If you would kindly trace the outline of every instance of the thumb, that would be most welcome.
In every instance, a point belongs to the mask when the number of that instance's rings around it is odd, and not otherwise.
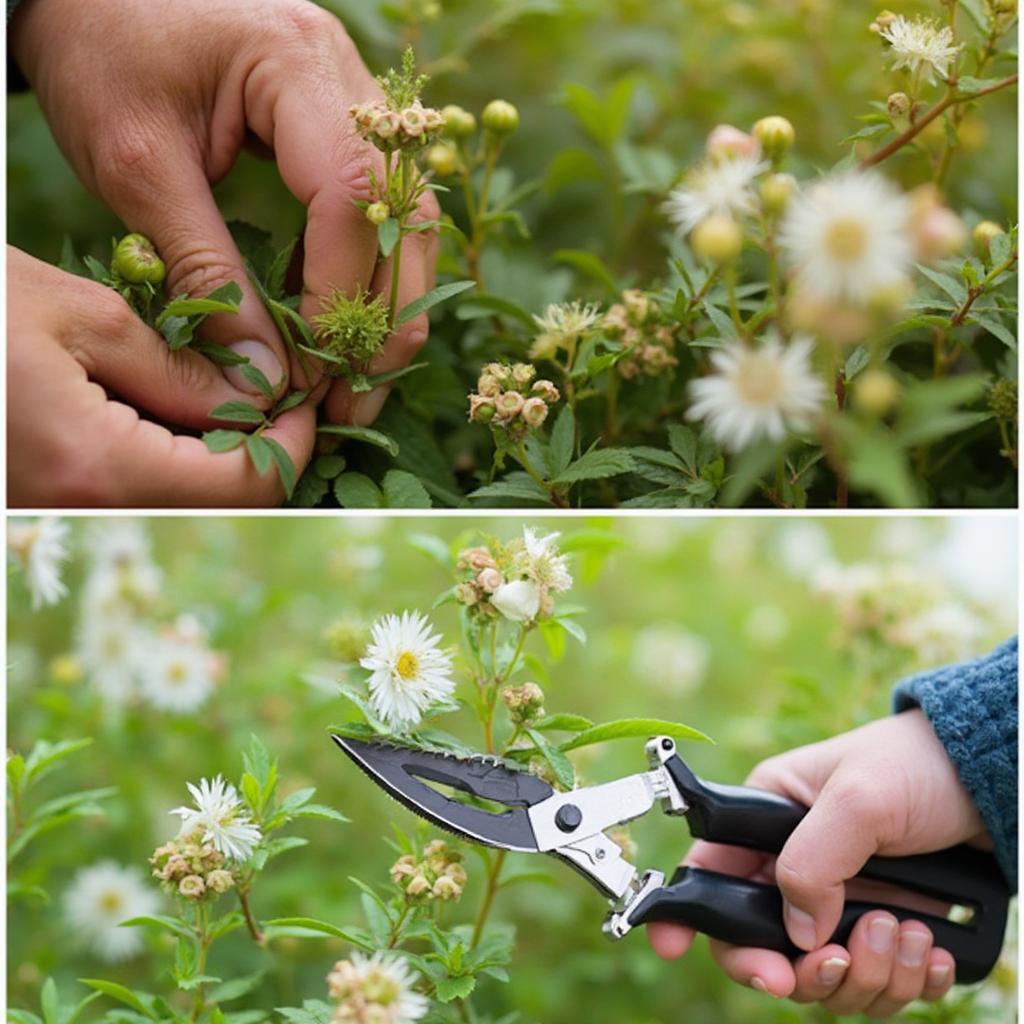
[[[98,176],[103,197],[131,230],[141,232],[152,240],[167,267],[167,293],[201,297],[232,280],[240,285],[243,296],[239,313],[212,315],[199,330],[205,341],[224,346],[247,359],[261,371],[275,389],[283,388],[288,378],[289,356],[284,343],[245,273],[242,258],[219,211],[199,158],[180,143],[169,141],[162,146],[149,146],[124,168],[119,161]],[[221,372],[231,385],[254,396],[254,404],[265,405],[268,401],[240,372],[238,366],[225,366]]]
[[[845,882],[856,875],[880,846],[880,825],[883,819],[878,796],[878,779],[871,781],[856,775],[837,772],[829,778],[807,814],[791,835],[778,857],[775,867],[776,882],[784,898],[784,920],[790,939],[801,949],[809,951],[824,945],[838,926],[845,898]]]

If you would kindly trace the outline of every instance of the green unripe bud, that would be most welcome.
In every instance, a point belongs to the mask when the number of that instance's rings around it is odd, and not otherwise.
[[[876,416],[884,416],[893,408],[899,396],[899,384],[893,376],[884,370],[865,370],[856,381],[854,391],[855,403],[859,409]]]
[[[1003,378],[995,381],[989,389],[987,397],[989,406],[998,418],[1005,421],[1016,422],[1018,417],[1018,381]]]
[[[795,130],[791,122],[783,116],[773,115],[761,119],[754,125],[753,134],[758,140],[765,155],[774,162],[781,160],[792,146],[795,140]]]
[[[450,177],[458,171],[460,164],[458,150],[450,143],[439,142],[431,146],[425,154],[425,161],[428,168],[440,177]]]
[[[973,229],[972,240],[978,254],[984,258],[989,257],[991,243],[1000,235],[1005,234],[1004,229],[998,224],[992,221],[986,220],[981,222]]]
[[[378,226],[385,223],[390,217],[390,209],[387,203],[381,202],[376,202],[369,205],[366,209],[365,214],[368,221],[373,224]]]
[[[760,189],[763,211],[770,216],[780,216],[785,210],[797,187],[796,179],[791,175],[779,173],[767,176],[762,183]]]
[[[487,104],[482,113],[481,121],[485,130],[496,136],[505,136],[510,135],[516,131],[519,125],[519,113],[515,106],[503,100],[497,99]]]
[[[449,137],[455,139],[468,137],[476,131],[476,119],[473,114],[461,107],[453,104],[444,107],[441,112],[444,120],[444,132]]]
[[[120,240],[114,250],[111,266],[114,273],[125,281],[131,284],[159,284],[164,281],[166,274],[165,264],[159,257],[153,244],[147,237],[138,233],[131,233]]]
[[[729,215],[713,214],[700,223],[691,234],[690,243],[695,253],[700,259],[718,264],[730,263],[740,255],[743,243],[742,230]]]

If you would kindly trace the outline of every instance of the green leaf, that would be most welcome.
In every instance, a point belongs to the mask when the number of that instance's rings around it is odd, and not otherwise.
[[[306,999],[302,1008],[277,1007],[276,1011],[292,1024],[330,1024],[334,1011],[333,1007],[324,1002],[318,1000]]]
[[[961,304],[967,299],[967,291],[963,284],[946,274],[934,270],[929,267],[919,264],[917,268],[920,272],[954,300],[957,304]]]
[[[266,278],[266,290],[268,295],[275,300],[282,298],[284,294],[285,277],[299,239],[297,235],[281,250],[276,254],[268,270]]]
[[[345,468],[347,464],[347,460],[344,456],[334,455],[323,455],[316,458],[313,463],[313,470],[322,480],[329,481],[337,477]]]
[[[207,999],[214,1004],[233,1000],[249,993],[258,986],[264,975],[264,971],[259,971],[253,974],[228,980],[213,987],[207,992]]]
[[[380,447],[386,451],[393,457],[397,457],[399,453],[399,445],[392,437],[380,431],[365,427],[346,425],[327,424],[318,427],[318,432],[340,437],[350,440],[359,441]]]
[[[380,508],[384,506],[384,496],[375,483],[368,477],[361,473],[353,472],[346,472],[335,479],[333,489],[334,495],[342,506],[348,508]]]
[[[476,980],[472,975],[462,975],[455,977],[442,978],[437,981],[434,994],[436,999],[444,1004],[456,999],[463,999],[469,996],[475,988]]]
[[[89,746],[94,742],[91,738],[60,741],[54,744],[44,740],[37,741],[25,761],[25,783],[29,784],[41,778],[60,761]]]
[[[585,250],[573,249],[560,249],[552,254],[552,260],[569,265],[585,276],[590,278],[600,284],[611,298],[618,296],[620,290],[615,280],[605,264],[598,256]]]
[[[60,1008],[59,997],[55,981],[52,977],[48,977],[42,987],[40,1004],[45,1024],[58,1024]]]
[[[553,747],[538,729],[529,728],[525,730],[540,754],[551,768],[558,783],[565,790],[572,790],[575,786],[575,770],[571,762],[565,755],[562,749]]]
[[[571,464],[575,442],[575,421],[573,410],[566,404],[559,412],[552,427],[549,445],[551,475],[556,477],[566,471]]]
[[[550,504],[550,496],[544,489],[525,473],[516,472],[510,474],[500,481],[480,487],[469,495],[469,499],[498,498],[506,498],[518,501],[526,501],[545,505]]]
[[[430,366],[427,362],[421,362],[408,365],[401,368],[372,375],[365,378],[365,390],[371,390],[377,386],[395,381]]]
[[[258,435],[248,435],[245,441],[247,452],[258,474],[262,476],[268,471],[272,463],[272,457],[269,445],[263,437]]]
[[[543,731],[570,731],[574,732],[592,727],[594,723],[589,719],[580,715],[564,713],[547,716],[534,723],[534,728]]]
[[[350,819],[340,812],[328,806],[319,804],[309,804],[294,813],[295,817],[304,818],[314,818],[333,821],[340,823],[350,823]]]
[[[123,985],[103,979],[89,979],[79,978],[80,983],[85,985],[131,1007],[147,1018],[156,1019],[156,1015],[152,1008],[152,996],[146,993],[137,993]]]
[[[242,291],[237,282],[232,281],[216,289],[204,298],[191,298],[186,295],[173,298],[168,302],[157,322],[159,327],[166,317],[188,317],[218,313],[238,313],[242,298]]]
[[[400,224],[395,218],[389,218],[379,225],[377,231],[379,248],[382,257],[386,259],[391,255],[400,238]]]
[[[697,472],[698,466],[698,439],[696,433],[690,428],[677,424],[671,424],[667,429],[669,444],[671,449],[682,461],[691,472]]]
[[[957,89],[960,94],[965,95],[973,95],[985,89],[999,84],[1003,79],[994,77],[986,78],[979,78],[971,76],[961,76],[957,82]]]
[[[186,922],[178,918],[165,915],[145,915],[128,919],[120,923],[120,927],[130,927],[155,926],[169,931],[180,936],[191,937],[195,934],[193,928]]]
[[[581,481],[607,478],[635,470],[635,461],[625,449],[607,448],[605,449],[595,449],[586,453],[555,478],[552,482],[561,485],[576,483]]]
[[[218,429],[211,431],[205,432],[202,438],[209,451],[216,453],[221,453],[233,450],[243,443],[248,435],[243,432],[235,430]]]
[[[530,332],[535,331],[536,326],[531,315],[522,307],[511,301],[497,296],[486,294],[477,294],[461,302],[455,310],[456,319],[464,321],[473,320],[493,315],[504,316],[521,324]]]
[[[272,411],[273,419],[299,406],[305,401],[309,394],[309,390],[300,390],[291,392],[281,399],[274,407]]]
[[[251,383],[266,397],[272,400],[275,396],[275,390],[267,378],[261,370],[252,363],[246,363],[240,367],[240,371],[245,378]]]
[[[250,424],[263,424],[266,415],[260,410],[248,403],[240,401],[231,401],[217,406],[211,411],[210,416],[214,418],[231,422],[236,422]]]
[[[401,310],[395,318],[394,327],[398,328],[438,304],[475,286],[477,282],[470,280],[464,280],[441,285],[436,287],[426,294],[410,303]]]
[[[687,725],[658,719],[634,718],[614,721],[594,726],[584,730],[560,745],[559,749],[564,752],[593,744],[621,738],[639,737],[648,738],[657,735],[667,735],[677,738],[705,742],[713,742],[705,734]]]
[[[387,471],[382,482],[382,489],[385,503],[387,508],[429,508],[433,506],[429,495],[417,477],[406,471],[396,469]]]
[[[272,458],[277,468],[282,485],[288,498],[292,497],[296,486],[297,474],[296,468],[289,453],[278,441],[273,438],[264,436],[263,440],[269,449]]]
[[[234,366],[246,365],[249,361],[248,357],[239,354],[224,346],[198,340],[194,340],[191,346],[192,350],[204,356],[211,361],[219,365]]]

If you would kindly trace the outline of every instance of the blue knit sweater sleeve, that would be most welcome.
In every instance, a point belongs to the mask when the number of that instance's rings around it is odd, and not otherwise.
[[[996,857],[1014,892],[1017,887],[1018,768],[1017,759],[1018,723],[1018,641],[1015,637],[983,658],[918,674],[899,683],[894,691],[894,709],[899,712],[918,706],[924,711],[978,809],[994,843]]]

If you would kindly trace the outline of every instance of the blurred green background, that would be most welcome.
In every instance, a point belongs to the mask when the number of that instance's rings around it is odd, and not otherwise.
[[[887,711],[892,681],[923,662],[872,640],[844,648],[840,616],[816,588],[814,578],[828,563],[907,567],[925,590],[923,599],[949,602],[977,625],[963,653],[981,653],[1010,634],[1016,621],[1016,529],[1013,516],[974,518],[670,519],[619,517],[614,520],[574,518],[165,518],[146,521],[163,576],[157,611],[166,620],[190,611],[210,630],[210,645],[228,656],[227,677],[201,710],[181,717],[138,706],[112,711],[59,660],[74,649],[93,520],[74,520],[68,597],[57,607],[32,614],[18,572],[9,577],[8,746],[22,753],[36,740],[94,736],[96,743],[43,785],[42,798],[72,789],[116,785],[106,818],[84,818],[43,839],[15,863],[20,881],[44,885],[54,899],[52,907],[13,906],[8,915],[8,997],[12,1005],[36,1007],[41,980],[51,973],[69,995],[78,977],[109,977],[153,992],[174,951],[150,934],[148,954],[110,968],[76,945],[61,919],[60,898],[75,870],[103,858],[138,865],[175,830],[167,811],[186,800],[185,783],[220,773],[237,780],[246,738],[256,732],[279,759],[284,791],[316,784],[319,800],[343,810],[352,823],[301,822],[289,830],[312,842],[272,863],[257,885],[254,910],[260,918],[307,915],[341,924],[362,924],[358,895],[347,876],[384,885],[395,853],[384,843],[392,820],[408,831],[417,820],[374,788],[337,753],[325,731],[351,711],[332,687],[345,671],[331,660],[323,632],[341,618],[367,620],[409,607],[427,611],[452,578],[416,546],[416,535],[437,536],[456,549],[486,533],[509,539],[526,524],[560,530],[577,582],[563,601],[582,606],[587,645],[571,640],[559,659],[534,635],[528,645],[543,670],[548,712],[572,711],[599,721],[628,716],[659,716],[687,722],[713,736],[718,745],[683,744],[682,754],[706,778],[738,783],[763,756],[839,732]],[[666,965],[651,954],[641,933],[610,946],[599,931],[605,904],[586,882],[553,860],[512,855],[512,868],[544,871],[552,884],[524,883],[499,894],[493,920],[513,922],[518,932],[509,986],[487,980],[474,998],[489,1020],[518,1009],[521,1021],[619,1023],[830,1020],[815,1009],[773,1002],[731,984],[711,965],[704,942],[680,964]],[[338,940],[276,939],[270,954],[259,951],[239,932],[217,945],[212,968],[225,979],[266,967],[266,979],[241,1004],[266,1010],[324,996],[324,975],[345,948]],[[980,991],[914,1018],[936,1021],[1010,1021],[1015,979],[1007,969]],[[640,867],[672,867],[689,841],[683,825],[654,813],[634,828]],[[624,740],[572,754],[585,784],[605,780],[643,768],[643,742]],[[480,897],[481,865],[467,853],[470,880],[456,917],[470,920]],[[478,728],[465,710],[439,723],[478,746]],[[448,643],[457,643],[456,611],[449,605],[431,615]]]
[[[434,75],[425,100],[438,106],[454,101],[476,112],[498,95],[519,105],[523,124],[504,157],[519,182],[537,179],[542,187],[521,205],[533,239],[508,238],[503,252],[490,254],[501,273],[501,293],[536,308],[567,293],[572,277],[564,267],[552,271],[549,254],[563,246],[600,251],[616,271],[662,272],[665,254],[651,244],[650,230],[660,223],[657,194],[699,157],[708,130],[723,120],[747,129],[758,117],[777,112],[791,118],[797,130],[795,173],[802,177],[832,165],[847,152],[839,143],[861,126],[857,119],[904,82],[885,69],[883,46],[867,25],[883,6],[834,0],[763,0],[726,3],[711,0],[443,0],[440,19],[409,28],[382,12],[422,9],[424,0],[385,4],[358,0],[321,0],[344,21],[375,73],[393,63],[405,42],[414,42],[420,62]],[[65,233],[79,249],[103,257],[119,224],[77,182],[50,137],[33,95],[8,97],[8,230],[11,243],[55,263]],[[967,120],[950,187],[950,203],[972,221],[982,216],[1006,223],[1016,221],[1016,95],[1009,89]],[[302,210],[280,185],[274,167],[243,154],[235,171],[215,190],[225,216],[248,220],[273,231],[281,244],[302,227]],[[577,82],[602,95],[626,78],[636,82],[626,141],[612,155],[590,140],[564,105],[565,85]],[[924,180],[922,156],[888,163],[887,172],[915,185]],[[914,1],[898,4],[898,13],[946,16],[942,3]],[[447,206],[461,218],[458,197]],[[972,23],[961,11],[965,32]]]

